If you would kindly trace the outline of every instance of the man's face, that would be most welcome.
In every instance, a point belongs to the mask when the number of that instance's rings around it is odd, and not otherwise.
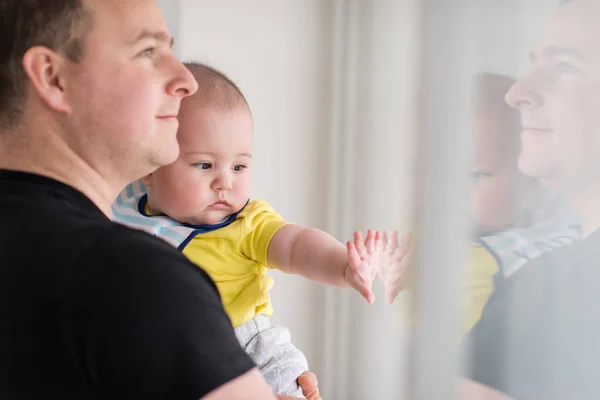
[[[566,192],[577,192],[596,182],[600,182],[600,23],[600,3],[594,0],[575,0],[559,8],[544,30],[532,54],[533,65],[530,71],[513,86],[506,96],[507,102],[521,112],[523,129],[522,136],[522,153],[518,163],[522,171]]]
[[[194,93],[197,89],[196,81],[186,68],[176,59],[171,50],[171,37],[159,8],[154,0],[121,0],[117,1],[85,0],[86,5],[94,12],[94,26],[92,32],[86,37],[83,60],[79,63],[72,63],[68,65],[66,90],[72,112],[67,122],[71,143],[85,160],[101,173],[113,179],[133,180],[175,160],[179,152],[176,136],[178,125],[177,116],[182,98]]]

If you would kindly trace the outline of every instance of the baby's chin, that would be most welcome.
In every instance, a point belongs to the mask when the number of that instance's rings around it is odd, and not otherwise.
[[[226,210],[207,210],[198,215],[190,220],[195,221],[190,223],[193,225],[213,225],[218,224],[222,222],[227,219],[230,215],[234,213],[235,211],[228,209]]]
[[[476,224],[470,228],[474,236],[479,237],[493,235],[506,229],[510,226],[510,221],[503,223],[496,221],[494,223],[482,224]]]
[[[224,214],[223,212],[220,216],[214,215],[210,215],[198,217],[193,219],[192,225],[214,225],[219,223],[225,220],[231,213]]]
[[[224,208],[220,209],[212,209],[209,207],[192,216],[185,218],[185,223],[192,225],[213,225],[218,224],[224,221],[231,215],[239,211],[244,205],[239,206],[235,203]]]

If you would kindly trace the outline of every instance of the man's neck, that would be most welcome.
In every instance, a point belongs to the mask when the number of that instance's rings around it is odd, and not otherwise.
[[[61,182],[78,190],[88,197],[108,218],[112,218],[111,204],[117,196],[121,188],[109,185],[108,180],[83,159],[76,154],[59,135],[52,134],[52,129],[46,125],[43,133],[38,129],[36,133],[24,126],[17,132],[0,132],[0,169],[14,170],[38,174]],[[124,187],[127,182],[123,182]]]
[[[590,185],[575,195],[569,196],[569,199],[578,211],[582,224],[582,237],[584,238],[600,228],[600,184],[594,186]]]

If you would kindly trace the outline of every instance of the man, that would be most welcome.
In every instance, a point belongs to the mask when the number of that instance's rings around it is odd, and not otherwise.
[[[172,247],[150,236],[110,222],[110,205],[124,185],[176,159],[179,151],[176,138],[178,112],[181,99],[197,91],[196,81],[171,52],[172,40],[159,9],[153,0],[3,0],[0,4],[0,160],[0,277],[0,398],[13,400],[50,398],[73,399],[272,399],[276,398],[237,341],[212,280]],[[309,398],[318,398],[314,378],[306,375],[305,387],[311,392]]]
[[[522,122],[522,152],[519,163],[521,170],[566,195],[581,215],[583,240],[551,252],[531,262],[516,273],[490,298],[481,319],[466,339],[465,345],[472,355],[467,370],[467,376],[478,383],[466,382],[465,389],[469,398],[559,399],[600,399],[600,381],[596,378],[600,354],[600,178],[600,49],[598,21],[600,17],[600,3],[596,0],[571,0],[561,5],[544,30],[532,54],[533,67],[511,89],[506,97],[508,104],[520,110]]]

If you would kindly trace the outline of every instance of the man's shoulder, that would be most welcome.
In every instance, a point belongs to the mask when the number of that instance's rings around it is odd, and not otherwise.
[[[579,240],[565,246],[545,253],[529,262],[498,286],[490,298],[484,310],[484,319],[501,325],[508,314],[512,323],[528,325],[533,317],[547,314],[551,316],[557,313],[553,304],[558,298],[564,304],[569,303],[565,300],[572,296],[580,298],[583,293],[597,293],[600,288],[600,269],[596,267],[600,261],[600,232],[584,240]],[[572,295],[565,297],[566,292]]]
[[[239,346],[215,284],[202,269],[195,266],[182,254],[167,243],[144,232],[115,224],[94,237],[84,252],[81,262],[77,263],[65,303],[70,311],[71,319],[87,341],[86,345],[94,352],[95,360],[109,360],[103,366],[108,365],[103,382],[109,390],[116,386],[124,393],[132,393],[129,398],[199,398],[255,367],[248,356]]]
[[[144,231],[128,227],[116,222],[110,222],[105,225],[104,229],[100,230],[93,239],[93,246],[99,246],[103,248],[109,248],[119,251],[123,257],[128,258],[142,256],[147,253],[164,257],[178,257],[179,251],[164,241]]]
[[[86,266],[87,273],[94,275],[112,276],[116,279],[126,279],[132,282],[142,277],[147,284],[150,280],[158,282],[189,285],[198,286],[209,286],[215,289],[214,283],[203,270],[193,264],[178,250],[164,241],[145,232],[127,227],[117,223],[110,223],[87,241],[86,248],[81,251],[80,262]]]
[[[600,387],[580,373],[572,365],[588,365],[591,372],[598,358],[595,344],[600,333],[600,308],[597,301],[597,294],[600,289],[600,231],[584,239],[548,252],[526,264],[508,279],[490,298],[480,320],[465,339],[464,346],[471,358],[467,364],[467,376],[520,399],[532,384],[539,398],[547,398],[543,394],[556,392],[555,388],[563,386],[572,390],[588,389],[596,393],[600,392]],[[593,396],[582,396],[577,398],[598,398]],[[538,382],[544,383],[548,386],[536,386]]]

